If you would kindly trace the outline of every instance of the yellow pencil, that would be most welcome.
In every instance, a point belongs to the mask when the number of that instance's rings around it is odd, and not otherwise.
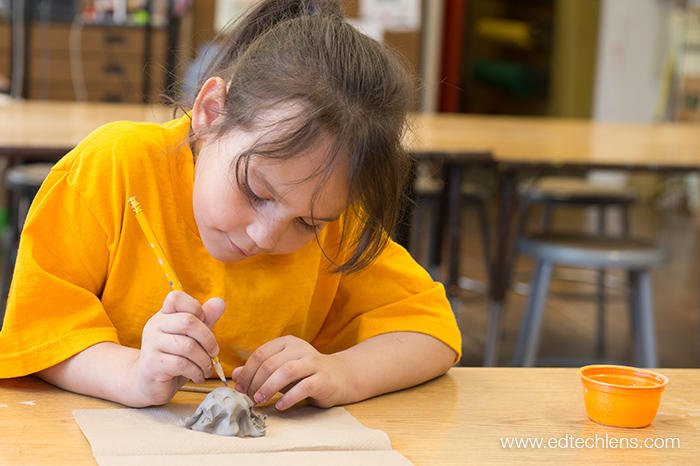
[[[184,291],[181,283],[166,258],[152,230],[141,205],[134,195],[128,199],[128,203],[135,214],[135,216],[159,263],[163,270],[170,285],[173,290]],[[211,358],[212,364],[218,376],[227,387],[228,385],[221,364],[217,356]]]

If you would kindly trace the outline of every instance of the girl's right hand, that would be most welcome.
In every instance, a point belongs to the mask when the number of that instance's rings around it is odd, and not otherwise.
[[[213,298],[201,305],[196,299],[181,291],[172,291],[167,295],[160,310],[148,320],[143,330],[140,354],[135,365],[135,380],[136,388],[144,397],[148,404],[157,405],[167,403],[188,379],[201,384],[212,372],[211,357],[218,354],[219,348],[211,329],[224,312],[225,304],[221,298]]]

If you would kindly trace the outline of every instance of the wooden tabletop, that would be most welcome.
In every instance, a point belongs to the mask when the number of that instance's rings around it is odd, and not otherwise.
[[[490,153],[494,161],[502,164],[523,165],[574,165],[638,169],[677,168],[685,169],[700,167],[700,126],[696,123],[652,124],[595,122],[590,120],[531,117],[510,117],[462,114],[416,114],[411,116],[415,135],[409,139],[409,146],[413,152],[443,152],[453,155],[486,152]]]
[[[700,127],[692,123],[658,124],[599,123],[588,120],[524,117],[510,117],[460,114],[412,114],[411,120],[412,131],[406,137],[407,146],[413,153],[459,159],[468,162],[488,160],[508,164],[530,164],[594,166],[630,168],[683,168],[700,167]],[[172,118],[172,108],[159,105],[112,103],[89,103],[34,101],[21,101],[6,99],[0,101],[0,154],[35,156],[49,156],[69,150],[95,128],[110,121],[122,120],[164,122]]]
[[[153,105],[122,103],[83,103],[56,101],[24,101],[12,99],[0,99],[0,155],[19,155],[29,157],[50,157],[57,158],[72,148],[93,130],[106,123],[119,120],[161,122],[165,122],[172,118],[172,108],[160,105]]]
[[[453,368],[447,375],[417,387],[347,406],[347,410],[368,427],[384,430],[390,437],[393,447],[417,465],[542,463],[553,460],[555,464],[696,464],[700,451],[700,369],[660,369],[672,380],[663,395],[658,414],[651,426],[641,429],[624,429],[602,426],[587,419],[583,406],[581,385],[574,369],[524,368]],[[0,464],[95,464],[89,445],[72,416],[72,409],[122,408],[117,404],[63,391],[32,377],[0,381]],[[503,448],[501,442],[515,437],[547,440],[553,437],[559,448]],[[659,443],[667,442],[668,448],[612,448],[614,441],[643,444],[646,438]],[[204,394],[179,392],[173,403],[199,403]],[[588,439],[589,445],[597,441],[598,448],[574,448],[576,438]]]

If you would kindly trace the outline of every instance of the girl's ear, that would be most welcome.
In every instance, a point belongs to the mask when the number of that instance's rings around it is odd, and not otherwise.
[[[208,127],[217,118],[223,114],[227,90],[226,84],[221,77],[211,77],[204,83],[195,100],[192,110],[191,119],[192,128],[195,133]]]

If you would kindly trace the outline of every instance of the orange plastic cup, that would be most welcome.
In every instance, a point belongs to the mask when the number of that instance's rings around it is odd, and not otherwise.
[[[588,416],[591,420],[601,424],[618,427],[638,428],[648,426],[653,420],[657,411],[662,393],[669,380],[666,376],[649,370],[625,366],[609,365],[588,365],[580,368],[578,372],[583,385],[585,409]]]

